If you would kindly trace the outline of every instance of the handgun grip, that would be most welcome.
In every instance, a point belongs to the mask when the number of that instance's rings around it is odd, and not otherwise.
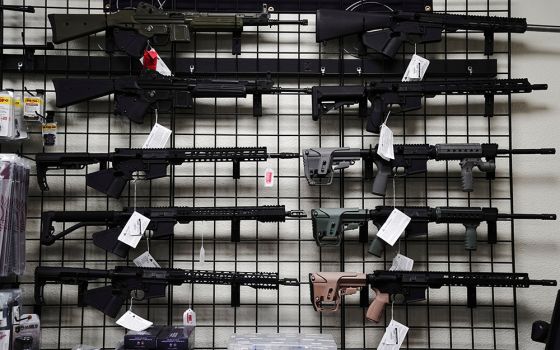
[[[385,242],[381,239],[377,237],[375,237],[371,242],[368,249],[368,253],[373,255],[377,257],[381,257],[385,246]]]
[[[391,166],[390,162],[388,162],[380,158],[375,163],[378,170],[373,182],[372,191],[373,194],[381,196],[386,196],[387,185],[389,180],[389,177],[393,175]]]
[[[387,293],[381,293],[378,289],[374,289],[376,296],[370,305],[368,309],[366,314],[366,318],[371,321],[376,323],[380,322],[382,316],[386,305],[390,303],[390,295]]]
[[[379,134],[387,112],[387,107],[382,97],[375,97],[371,100],[372,106],[372,110],[370,115],[367,121],[366,130],[367,131],[372,133]]]

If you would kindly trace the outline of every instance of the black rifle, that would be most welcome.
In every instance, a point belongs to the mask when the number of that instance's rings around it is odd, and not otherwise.
[[[325,113],[331,110],[350,105],[359,104],[359,115],[364,118],[368,118],[366,130],[373,133],[379,133],[381,126],[389,112],[392,105],[399,105],[401,113],[421,109],[423,98],[433,98],[438,95],[479,95],[485,97],[485,116],[490,117],[494,114],[494,95],[509,95],[515,93],[529,93],[535,90],[547,90],[548,86],[544,84],[533,85],[526,79],[508,79],[502,80],[486,79],[484,80],[462,80],[411,82],[372,82],[365,86],[317,86],[312,88],[312,118],[316,121]],[[372,106],[368,114],[368,99]]]
[[[560,349],[560,292],[559,290],[557,297],[554,309],[550,323],[543,321],[537,321],[533,323],[531,336],[532,340],[541,343],[546,344],[545,350],[556,350]]]
[[[35,13],[35,8],[32,6],[28,6],[10,5],[0,5],[0,11],[13,11],[18,12]]]
[[[82,169],[91,164],[100,164],[100,170],[86,175],[86,184],[91,187],[114,198],[119,198],[127,183],[132,180],[139,171],[144,173],[143,179],[149,180],[166,177],[168,165],[180,165],[187,162],[233,162],[233,179],[240,179],[240,162],[252,162],[265,161],[269,159],[292,159],[301,157],[296,153],[268,153],[266,147],[235,147],[233,148],[194,148],[172,149],[115,149],[115,153],[40,153],[36,155],[36,162],[38,183],[40,188],[45,191],[49,190],[46,178],[46,171],[56,169]],[[108,162],[112,162],[112,167],[108,168]]]
[[[331,185],[335,170],[347,169],[359,160],[363,160],[364,178],[368,180],[373,179],[372,193],[378,195],[385,196],[388,180],[396,174],[398,169],[405,170],[398,176],[408,176],[426,173],[428,160],[445,161],[458,161],[461,168],[462,190],[466,192],[473,192],[473,169],[476,168],[485,173],[488,180],[494,180],[496,176],[496,158],[500,155],[528,155],[541,154],[546,155],[555,154],[556,150],[552,148],[536,149],[498,149],[498,144],[484,144],[473,143],[469,144],[444,144],[428,145],[418,144],[394,145],[394,160],[386,160],[377,154],[377,147],[368,149],[336,148],[318,148],[304,150],[303,155],[305,175],[310,185]],[[374,164],[378,172],[374,175]]]
[[[553,280],[530,280],[528,274],[522,273],[485,273],[451,272],[414,272],[392,271],[375,271],[371,274],[346,272],[324,272],[310,273],[309,278],[311,290],[311,301],[316,311],[323,312],[333,312],[339,309],[343,296],[355,294],[359,289],[360,293],[360,306],[369,308],[366,316],[370,321],[379,322],[382,316],[385,306],[394,302],[397,296],[404,296],[404,302],[413,302],[426,300],[426,289],[438,289],[443,286],[462,287],[467,287],[467,306],[474,309],[477,305],[476,291],[478,287],[494,287],[527,288],[534,285],[543,286],[556,286],[557,282]],[[368,286],[375,290],[375,299],[369,305],[369,293]]]
[[[159,46],[170,43],[191,43],[191,33],[207,32],[229,32],[233,34],[232,54],[237,55],[241,54],[241,35],[245,27],[252,26],[303,25],[308,25],[308,20],[291,20],[285,21],[270,19],[270,14],[267,6],[263,4],[263,10],[261,14],[243,15],[237,14],[227,15],[190,12],[184,13],[180,12],[164,11],[146,3],[141,3],[134,9],[122,10],[112,14],[52,14],[48,16],[52,29],[54,43],[59,44],[101,32],[106,31],[111,46],[134,57],[140,57],[148,45]]]
[[[228,272],[187,270],[168,268],[146,268],[121,266],[111,270],[99,270],[83,268],[53,267],[37,267],[35,271],[35,300],[37,305],[44,305],[44,286],[49,283],[78,285],[78,303],[79,307],[92,306],[110,317],[115,318],[124,304],[133,297],[137,300],[149,300],[155,298],[165,297],[167,286],[178,286],[186,283],[193,284],[231,285],[231,305],[235,307],[240,306],[240,286],[246,286],[257,289],[277,290],[280,285],[291,286],[299,286],[298,279],[280,279],[278,273],[256,272]],[[88,282],[109,279],[111,284],[103,287],[88,289]],[[143,292],[142,297],[138,297],[138,292]]]
[[[253,94],[253,114],[257,117],[262,116],[262,95],[267,94],[294,93],[310,93],[309,89],[294,89],[274,87],[274,82],[270,78],[254,81],[187,79],[165,76],[155,71],[149,70],[143,70],[138,77],[132,76],[104,79],[57,78],[53,80],[56,96],[56,106],[62,108],[108,95],[115,94],[115,114],[125,116],[135,123],[143,123],[145,116],[151,111],[168,112],[175,108],[182,108],[191,109],[194,105],[193,98],[245,98],[249,95]]]
[[[387,13],[368,13],[326,9],[317,10],[317,20],[316,41],[320,42],[352,35],[360,35],[364,46],[389,57],[393,58],[405,42],[420,44],[442,41],[442,32],[452,33],[462,30],[483,31],[485,38],[485,55],[492,55],[494,51],[494,33],[524,33],[528,31],[541,32],[560,32],[560,26],[528,25],[525,18],[513,18],[482,16],[429,13],[421,13],[394,11]]]
[[[131,247],[119,241],[118,238],[131,216],[135,211],[150,219],[147,229],[153,232],[149,239],[163,240],[172,238],[174,231],[174,226],[178,223],[185,224],[195,221],[231,221],[231,242],[240,242],[240,221],[255,220],[259,222],[285,222],[287,217],[295,217],[299,218],[306,217],[305,212],[298,210],[286,211],[285,206],[224,207],[186,207],[164,208],[126,208],[122,211],[90,211],[63,212],[47,211],[42,214],[41,239],[41,244],[49,246],[71,233],[82,227],[107,225],[108,229],[93,233],[93,243],[97,246],[121,257],[126,257]],[[66,223],[71,222],[76,224],[56,234],[53,222],[59,222]]]
[[[477,229],[481,223],[486,222],[488,230],[487,243],[492,244],[497,243],[497,221],[502,221],[518,219],[545,220],[556,220],[556,214],[500,214],[497,208],[463,207],[396,207],[412,219],[405,231],[406,237],[412,237],[428,235],[428,223],[445,224],[461,224],[465,226],[465,250],[477,250]],[[313,234],[318,246],[339,245],[345,231],[359,229],[359,240],[363,243],[368,243],[368,222],[372,221],[377,228],[381,228],[395,208],[391,206],[378,206],[372,210],[365,209],[327,208],[314,209],[311,211]],[[382,239],[376,237],[370,244],[368,251],[375,256],[380,257],[386,244]]]

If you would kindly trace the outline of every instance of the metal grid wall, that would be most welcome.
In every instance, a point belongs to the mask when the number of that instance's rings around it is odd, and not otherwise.
[[[133,306],[136,313],[158,324],[178,324],[191,299],[198,318],[196,349],[224,349],[232,332],[295,332],[332,334],[341,348],[376,348],[390,317],[389,309],[382,324],[377,325],[367,322],[357,297],[348,297],[343,311],[336,315],[315,314],[309,301],[308,273],[314,271],[366,271],[389,268],[396,249],[387,250],[382,260],[371,257],[354,233],[347,233],[342,248],[317,248],[312,238],[310,220],[291,220],[283,224],[242,223],[242,243],[229,243],[229,224],[201,223],[177,226],[172,242],[151,242],[151,252],[163,267],[250,271],[279,271],[283,277],[298,277],[303,282],[299,289],[283,287],[277,292],[258,292],[242,287],[242,307],[230,309],[228,287],[186,286],[170,288],[168,297]],[[368,193],[371,185],[362,181],[360,166],[351,168],[332,187],[310,188],[302,175],[302,164],[295,160],[281,160],[259,165],[243,164],[241,180],[230,179],[231,164],[188,164],[171,168],[167,179],[137,183],[137,206],[213,206],[283,204],[289,209],[308,210],[319,207],[350,207],[371,208],[381,204],[392,205],[392,198],[383,200]],[[336,146],[367,147],[378,139],[364,132],[364,121],[357,117],[357,110],[351,107],[324,117],[319,123],[311,121],[310,96],[264,96],[264,117],[252,118],[251,99],[199,100],[193,111],[159,116],[160,123],[174,130],[171,147],[214,146],[268,146],[271,152],[298,152],[304,148]],[[479,308],[467,310],[465,289],[444,288],[430,291],[428,302],[395,307],[394,318],[412,328],[403,348],[458,349],[510,349],[518,347],[516,297],[515,290],[478,290]],[[103,253],[91,243],[91,229],[84,229],[49,247],[39,246],[40,212],[47,210],[114,210],[133,205],[133,188],[119,201],[106,198],[85,186],[85,171],[52,173],[49,177],[51,191],[41,193],[32,178],[28,226],[28,273],[21,279],[28,303],[32,304],[34,267],[38,265],[107,268],[131,263]],[[422,111],[389,118],[398,143],[494,142],[507,149],[511,144],[511,99],[496,97],[496,116],[490,120],[483,117],[483,99],[452,96],[427,100]],[[462,226],[432,225],[429,237],[402,240],[400,251],[416,260],[415,270],[514,272],[513,223],[499,223],[499,244],[493,247],[481,242],[477,252],[464,252]],[[493,184],[479,178],[473,195],[460,192],[457,164],[429,162],[429,175],[396,180],[396,203],[402,205],[457,206],[494,206],[507,213],[514,209],[511,159],[500,157],[498,178]],[[117,147],[138,147],[145,140],[155,119],[138,126],[111,114],[113,102],[110,97],[57,112],[59,144],[48,151],[110,152]],[[42,309],[43,349],[68,349],[79,342],[109,348],[122,338],[124,330],[91,308],[76,308],[77,287],[50,286],[46,292],[48,305]],[[314,15],[279,14],[280,19],[309,18],[309,27],[265,28],[243,36],[243,58],[304,59],[353,59],[334,43],[324,47],[314,43]],[[46,17],[48,13],[101,13],[102,1],[28,0],[22,4],[37,6],[36,15],[4,13],[3,44],[21,44],[20,33],[24,31],[26,44],[43,44],[51,38]],[[183,57],[206,58],[231,58],[229,35],[196,35],[192,45],[174,45],[171,50],[160,50],[163,57],[170,57],[170,68],[180,70],[175,60]],[[442,45],[418,46],[418,53],[434,59],[483,59],[483,38],[478,34],[447,35]],[[488,1],[438,1],[433,5],[436,11],[509,16],[509,1],[492,4]],[[50,109],[54,109],[53,77],[62,75],[7,73],[2,76],[3,88],[46,89]],[[103,57],[101,36],[58,46],[47,55]],[[288,77],[272,76],[281,87],[366,83],[367,77],[313,78],[302,76]],[[510,77],[510,40],[506,35],[497,37],[496,55],[500,78]],[[41,136],[34,125],[30,142],[20,146],[2,146],[2,152],[15,151],[30,157],[41,150]],[[267,165],[275,168],[277,179],[274,189],[264,189],[262,176]],[[203,241],[207,252],[206,263],[198,263],[198,251]],[[415,50],[408,45],[401,58],[408,58]],[[84,68],[84,77],[92,70],[91,64]],[[22,51],[4,50],[8,54],[18,54]]]

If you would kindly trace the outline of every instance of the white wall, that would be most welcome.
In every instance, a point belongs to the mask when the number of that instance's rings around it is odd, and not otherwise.
[[[531,98],[514,104],[513,113],[513,132],[514,146],[519,148],[542,147],[559,147],[560,143],[558,136],[560,109],[560,72],[558,68],[560,53],[560,34],[530,33],[524,35],[513,36],[512,61],[512,77],[527,77],[536,83],[545,82],[549,84],[549,91],[531,94]],[[560,197],[558,190],[560,183],[560,157],[549,158],[545,163],[536,157],[533,161],[527,157],[521,156],[514,159],[515,210],[518,212],[559,213]],[[548,278],[560,280],[560,237],[557,222],[531,222],[517,221],[516,226],[516,266],[518,272],[529,272],[536,278]],[[543,349],[530,340],[531,325],[533,321],[542,319],[549,322],[557,293],[549,288],[536,288],[528,290],[520,290],[518,295],[519,309],[520,349]],[[512,16],[527,17],[529,23],[559,25],[560,2],[551,0],[536,2],[532,1],[512,0]]]

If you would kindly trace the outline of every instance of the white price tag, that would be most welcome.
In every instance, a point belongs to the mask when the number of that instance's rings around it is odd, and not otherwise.
[[[416,81],[422,81],[425,75],[430,64],[430,61],[416,54],[414,54],[411,59],[410,63],[406,71],[402,80],[403,82]]]
[[[392,320],[387,328],[379,345],[377,348],[379,350],[398,350],[401,346],[405,339],[409,328],[405,326],[394,320]]]
[[[196,315],[195,311],[190,308],[186,310],[183,315],[183,325],[186,326],[191,327],[195,327],[196,325]]]
[[[379,139],[379,143],[378,147],[377,154],[387,161],[395,159],[394,153],[393,134],[392,130],[384,124],[382,124]]]
[[[20,309],[19,305],[17,306],[13,306],[12,309],[12,322],[15,326],[16,325],[20,324]]]
[[[203,246],[202,245],[200,250],[199,257],[199,261],[200,263],[204,263],[205,261],[205,250]]]
[[[172,133],[171,130],[157,123],[156,123],[152,129],[147,139],[142,147],[144,149],[157,149],[166,148],[169,139]]]
[[[399,210],[395,208],[384,224],[379,230],[377,234],[377,237],[383,240],[390,245],[393,246],[400,237],[410,222],[411,218]]]
[[[268,188],[274,187],[274,170],[271,168],[269,167],[265,170],[264,185],[267,189]]]
[[[393,261],[392,265],[389,271],[412,271],[414,263],[414,260],[400,254],[396,254],[398,255],[393,259]]]
[[[135,211],[131,216],[122,231],[118,238],[118,240],[128,245],[135,249],[142,238],[150,222],[150,219],[146,217]]]
[[[134,264],[138,267],[155,268],[159,268],[161,267],[158,263],[151,255],[148,251],[146,251],[135,259],[133,260]]]
[[[115,322],[119,325],[125,328],[130,330],[139,332],[145,330],[153,325],[153,323],[135,314],[129,310]]]

